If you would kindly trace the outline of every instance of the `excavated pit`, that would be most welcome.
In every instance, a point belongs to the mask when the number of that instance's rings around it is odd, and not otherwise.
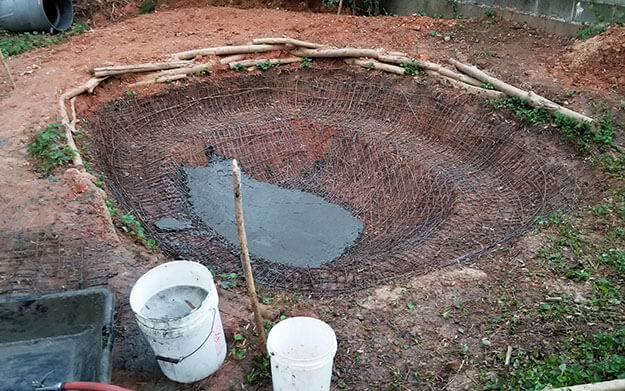
[[[149,233],[174,257],[198,261],[224,272],[240,270],[233,218],[229,215],[232,199],[228,176],[229,159],[237,158],[246,174],[243,193],[246,218],[250,220],[255,279],[266,286],[316,294],[338,293],[370,286],[398,277],[425,272],[479,255],[523,234],[535,224],[537,217],[573,207],[580,192],[574,180],[561,165],[550,163],[511,138],[516,126],[488,124],[461,112],[421,88],[409,93],[381,79],[371,81],[346,71],[306,72],[238,76],[175,88],[147,97],[125,97],[101,107],[88,129],[98,165],[107,175],[112,189],[124,206],[140,217]],[[306,213],[307,203],[315,210]]]

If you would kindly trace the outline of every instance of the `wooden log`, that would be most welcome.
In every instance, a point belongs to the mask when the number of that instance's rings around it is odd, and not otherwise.
[[[305,41],[299,40],[287,37],[279,37],[275,38],[257,38],[252,40],[253,44],[261,44],[284,45],[290,45],[298,47],[315,49],[324,47],[326,45]]]
[[[474,78],[464,74],[455,72],[439,64],[423,60],[415,59],[405,56],[388,54],[390,55],[380,55],[379,60],[383,62],[408,65],[414,65],[425,70],[431,70],[439,73],[447,77],[469,84],[479,87],[484,83]]]
[[[381,51],[376,49],[348,48],[328,48],[314,49],[298,48],[292,51],[291,54],[302,57],[317,58],[321,57],[336,58],[344,57],[349,58],[363,57],[377,59],[381,55]]]
[[[381,63],[377,61],[368,59],[347,59],[344,61],[348,64],[358,65],[364,68],[378,70],[396,74],[402,75],[406,74],[404,68],[398,66]]]
[[[259,336],[261,353],[266,353],[266,342],[265,333],[262,316],[260,310],[253,277],[248,247],[244,221],[242,201],[241,182],[241,173],[236,159],[234,159],[232,164],[233,166],[233,178],[234,198],[235,216],[241,251],[241,260],[246,282],[248,294],[254,314],[257,330]]]
[[[233,55],[225,57],[221,59],[220,60],[220,64],[228,64],[232,62],[244,60],[247,56],[246,54],[236,54],[238,55]]]
[[[131,73],[155,71],[167,69],[187,67],[194,63],[191,61],[170,61],[166,62],[159,62],[142,64],[126,65],[105,66],[103,67],[94,68],[92,73],[96,77],[104,77]]]
[[[167,75],[160,77],[155,74],[151,77],[146,78],[131,84],[130,85],[131,87],[142,86],[148,85],[156,83],[169,83],[173,81],[180,80],[188,77],[190,75],[186,73],[182,74],[172,75]]]
[[[455,66],[460,71],[485,83],[490,83],[493,87],[509,96],[515,96],[526,101],[533,107],[544,108],[554,115],[558,113],[580,122],[588,122],[592,124],[595,122],[592,118],[567,108],[545,98],[531,91],[526,91],[511,85],[499,79],[488,75],[474,66],[462,63],[454,59],[448,61]]]
[[[543,389],[543,391],[625,391],[625,379],[618,379],[616,380],[587,384],[558,388],[553,388],[549,386]]]
[[[72,106],[72,113],[75,113],[74,99],[73,98],[85,92],[89,92],[92,93],[97,86],[106,78],[92,78],[82,85],[66,92],[59,97],[60,115],[60,119],[61,123],[65,129],[66,140],[69,147],[75,152],[72,157],[72,162],[74,166],[84,169],[83,161],[74,140],[73,135],[76,131],[75,126],[76,121],[74,117],[71,122],[68,117],[66,106],[66,100],[69,99]]]
[[[271,65],[282,64],[288,64],[302,61],[302,57],[289,57],[285,58],[281,58],[261,59],[252,59],[241,61],[236,61],[229,63],[229,67],[234,70],[237,66],[242,67],[246,67],[257,66],[260,62],[260,64],[264,63],[268,61]]]
[[[283,50],[285,46],[279,45],[269,45],[265,44],[261,45],[253,45],[228,46],[216,47],[192,50],[176,53],[172,55],[173,58],[181,60],[194,58],[198,56],[213,55],[221,55],[246,54],[274,51]]]
[[[499,99],[505,96],[502,92],[494,90],[487,89],[479,87],[445,76],[438,72],[431,70],[424,71],[429,75],[437,79],[446,84],[453,86],[453,87],[463,89],[469,93],[475,95],[488,99]]]
[[[8,64],[6,60],[2,51],[0,49],[0,60],[2,63],[5,69],[8,76],[10,82],[14,90],[15,88],[16,90],[16,84]]]

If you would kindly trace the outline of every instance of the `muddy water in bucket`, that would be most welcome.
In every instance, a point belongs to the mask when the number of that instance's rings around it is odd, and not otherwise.
[[[176,286],[161,291],[150,298],[144,305],[139,313],[146,318],[167,320],[174,318],[180,318],[189,314],[195,309],[200,306],[208,294],[207,290],[193,286]]]
[[[227,350],[218,305],[218,298],[211,272],[204,266],[196,262],[176,261],[163,264],[149,271],[137,281],[131,292],[130,303],[136,317],[137,323],[153,349],[163,373],[172,380],[183,383],[195,382],[212,374],[220,367],[225,358]]]

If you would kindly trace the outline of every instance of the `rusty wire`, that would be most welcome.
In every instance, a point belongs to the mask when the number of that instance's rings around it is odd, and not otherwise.
[[[412,94],[379,82],[368,82],[349,72],[298,72],[234,77],[206,83],[193,84],[143,98],[126,97],[101,107],[89,129],[98,162],[122,203],[139,216],[160,246],[177,258],[195,260],[227,272],[241,270],[236,248],[226,243],[192,212],[182,166],[207,166],[212,153],[240,160],[245,171],[257,179],[291,189],[310,192],[342,206],[366,223],[360,241],[331,263],[316,268],[287,266],[262,259],[254,259],[255,279],[269,287],[326,295],[359,289],[400,277],[422,273],[483,254],[531,229],[539,216],[574,207],[580,190],[565,168],[547,162],[514,141],[509,125],[490,125],[461,112],[432,97],[427,91]],[[160,232],[152,223],[167,216],[192,221],[193,228],[177,232]]]

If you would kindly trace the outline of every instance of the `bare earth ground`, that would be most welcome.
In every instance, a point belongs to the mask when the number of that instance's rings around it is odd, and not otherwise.
[[[111,229],[103,203],[106,195],[94,186],[81,184],[74,169],[58,170],[53,178],[39,180],[24,150],[32,131],[56,119],[59,94],[89,79],[87,69],[98,65],[136,63],[164,59],[168,53],[203,47],[245,43],[256,37],[284,35],[339,46],[382,47],[441,62],[452,55],[472,63],[504,79],[591,113],[591,101],[617,108],[625,90],[622,76],[624,29],[613,29],[580,48],[564,40],[501,21],[447,21],[417,16],[368,18],[265,9],[246,10],[205,6],[193,8],[183,1],[148,15],[142,15],[111,24],[98,23],[96,28],[66,43],[13,57],[8,61],[17,79],[17,90],[11,91],[6,75],[0,72],[0,204],[0,296],[107,285],[116,294],[117,328],[113,383],[141,390],[210,389],[270,389],[246,383],[245,374],[251,369],[251,353],[239,361],[230,354],[220,372],[196,384],[183,387],[166,380],[156,368],[149,351],[137,333],[127,301],[132,282],[150,268],[168,259],[163,253],[148,253]],[[425,275],[345,296],[316,299],[261,288],[260,295],[270,302],[273,316],[315,315],[333,326],[339,339],[333,387],[351,389],[438,389],[461,390],[480,384],[479,373],[483,368],[494,369],[509,344],[514,349],[551,348],[564,328],[576,327],[585,333],[611,330],[609,323],[586,322],[583,317],[574,317],[556,325],[548,322],[521,322],[514,333],[490,320],[501,315],[502,307],[511,297],[518,303],[514,311],[536,308],[548,296],[586,297],[591,294],[590,284],[568,281],[544,268],[535,253],[549,240],[547,232],[530,233],[505,248],[468,265],[456,265]],[[529,127],[519,132],[538,131],[549,146],[544,151],[546,158],[556,156],[574,172],[582,189],[581,205],[598,205],[609,197],[608,189],[619,184],[584,164],[573,148],[547,128]],[[243,334],[254,348],[252,317],[241,289],[220,290],[220,304],[229,345],[235,332]],[[87,116],[94,105],[123,94],[128,88],[123,82],[113,81],[96,90],[96,96],[78,99],[79,114]],[[501,120],[495,112],[458,91],[431,87],[486,120]],[[343,67],[338,61],[314,62],[315,67]],[[574,88],[578,92],[571,97],[564,96]],[[622,278],[616,278],[617,287],[622,290]],[[137,90],[144,95],[154,89]]]

